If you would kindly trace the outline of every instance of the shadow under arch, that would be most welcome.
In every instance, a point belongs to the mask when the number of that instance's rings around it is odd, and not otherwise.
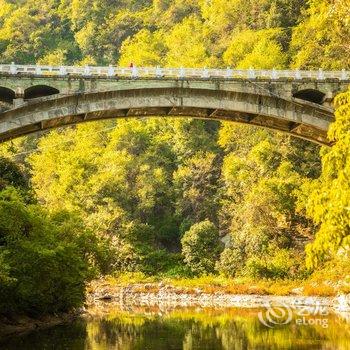
[[[306,90],[301,90],[293,94],[293,97],[300,99],[318,104],[322,104],[324,100],[325,94],[322,92],[318,90],[312,89],[304,89]]]
[[[0,102],[11,103],[13,102],[13,99],[15,99],[15,91],[12,90],[8,88],[2,87],[0,85]]]
[[[24,99],[31,99],[48,96],[58,94],[61,92],[57,89],[47,85],[36,85],[28,88],[24,91]]]

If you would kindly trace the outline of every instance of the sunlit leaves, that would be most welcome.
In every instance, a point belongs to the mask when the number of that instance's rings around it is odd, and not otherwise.
[[[336,100],[337,110],[335,114],[336,120],[331,127],[329,133],[330,138],[336,142],[327,152],[323,152],[322,163],[322,174],[320,178],[304,185],[305,196],[301,198],[301,206],[306,208],[307,212],[319,226],[315,241],[307,247],[308,257],[308,263],[309,267],[313,267],[317,266],[325,260],[332,258],[342,250],[346,253],[349,249],[350,225],[350,154],[349,149],[350,139],[349,135],[350,125],[350,93],[348,92],[340,95]]]
[[[237,35],[233,37],[223,57],[225,63],[229,66],[244,69],[254,68],[259,69],[259,68],[264,69],[282,68],[285,66],[287,57],[283,50],[281,44],[277,41],[280,30],[266,30],[256,31],[248,30],[241,32]]]
[[[132,63],[138,66],[148,67],[161,66],[163,65],[164,55],[165,51],[164,34],[160,31],[152,33],[148,29],[143,29],[134,36],[129,38],[123,42],[120,52],[121,53],[121,57],[119,61],[119,65],[125,67]]]
[[[326,0],[312,0],[310,3],[310,8],[304,13],[304,17],[300,24],[295,28],[293,33],[292,48],[294,51],[294,66],[302,68],[317,68],[321,67],[327,69],[349,69],[350,65],[349,57],[350,51],[349,45],[350,29],[350,5],[345,1],[335,1],[331,2]]]

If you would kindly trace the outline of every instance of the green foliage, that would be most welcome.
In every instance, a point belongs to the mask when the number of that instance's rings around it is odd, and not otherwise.
[[[219,198],[217,192],[219,175],[215,154],[199,152],[199,153],[185,161],[174,174],[174,184],[175,190],[178,194],[177,198],[176,208],[179,215],[190,222],[198,222],[208,218],[212,221],[217,222],[217,218],[218,202]]]
[[[111,64],[117,62],[124,66],[134,61],[137,65],[154,65],[209,67],[226,65],[263,68],[282,67],[286,64],[291,36],[291,29],[299,20],[304,1],[298,0],[263,0],[202,1],[178,0],[174,1],[160,0],[146,0],[140,1],[130,0],[116,1],[96,0],[92,3],[86,0],[59,0],[40,1],[26,0],[17,3],[9,0],[0,0],[0,57],[7,62],[54,64],[72,63],[79,64]],[[312,2],[310,10],[303,15],[304,20],[297,32],[303,30],[317,13],[316,5]],[[337,10],[344,12],[345,6],[337,5]],[[339,21],[339,32],[346,20]],[[295,42],[296,48],[300,44]]]
[[[46,133],[37,142],[28,137],[0,148],[3,156],[15,156],[20,168],[5,159],[0,158],[0,203],[0,293],[5,296],[0,307],[38,312],[66,309],[82,302],[84,282],[93,275],[124,271],[173,276],[220,272],[228,276],[248,275],[257,278],[283,278],[297,276],[302,264],[295,256],[303,257],[305,243],[312,241],[318,225],[316,240],[307,247],[308,266],[313,267],[337,255],[347,256],[349,243],[348,147],[349,143],[349,93],[337,98],[337,120],[329,134],[336,143],[331,150],[323,151],[323,172],[318,180],[321,170],[317,146],[263,129],[190,119],[121,120],[87,124]],[[296,67],[340,69],[349,67],[349,10],[345,1],[259,0],[206,1],[178,0],[125,0],[119,1],[97,0],[0,1],[0,57],[3,62],[53,64],[110,64],[146,66],[259,68],[264,69]],[[46,207],[47,211],[32,203],[36,202],[29,185],[28,173],[38,201]],[[181,238],[186,265],[179,260]],[[224,251],[218,237],[223,237],[226,243]],[[37,150],[26,159],[24,153]],[[8,186],[15,186],[18,191],[8,190]],[[52,307],[54,298],[59,301]],[[32,291],[36,283],[40,286]]]
[[[181,240],[182,248],[182,252],[185,262],[195,274],[200,274],[213,273],[215,265],[223,248],[223,246],[219,238],[219,233],[215,225],[208,220],[206,220],[195,224],[185,233]]]
[[[326,260],[332,259],[337,255],[348,256],[348,252],[350,240],[350,213],[349,209],[350,205],[350,183],[348,175],[350,170],[349,152],[350,136],[350,91],[337,96],[336,103],[335,121],[331,126],[329,132],[329,138],[336,143],[329,149],[324,149],[322,153],[322,175],[316,180],[308,182],[304,185],[300,197],[300,209],[306,209],[307,214],[311,217],[318,226],[318,230],[315,241],[307,246],[307,263],[310,268],[316,267]]]
[[[287,56],[283,51],[282,45],[278,42],[278,37],[283,33],[278,29],[269,30],[263,30],[259,31],[247,30],[241,32],[232,38],[232,40],[224,54],[223,59],[225,63],[229,66],[235,67],[239,69],[247,69],[252,68],[271,69],[275,68],[280,69],[285,67]]]
[[[349,4],[345,1],[336,1],[332,2],[325,0],[309,0],[310,7],[304,12],[303,17],[299,25],[294,28],[292,43],[292,49],[294,52],[294,59],[293,66],[303,68],[317,68],[321,67],[327,69],[339,70],[342,69],[349,69],[350,65],[349,58],[349,47],[348,43],[350,35],[350,28],[349,24],[350,18]]]
[[[29,185],[28,180],[20,169],[15,163],[10,161],[4,157],[0,157],[0,189],[3,189],[9,186],[15,187],[24,191],[29,191]]]
[[[231,246],[224,249],[220,256],[220,260],[216,263],[216,270],[223,274],[227,277],[234,277],[242,272],[245,265],[246,256],[244,246],[237,246],[237,243],[235,246]]]
[[[209,54],[206,48],[206,40],[201,21],[194,16],[190,16],[174,26],[170,33],[165,38],[168,49],[166,60],[168,66],[175,67],[201,67],[206,66],[210,68],[212,59]]]
[[[161,276],[165,278],[177,278],[175,279],[184,278],[192,278],[194,275],[190,268],[186,265],[185,266],[182,262],[180,263],[179,263],[170,268],[164,273]]]
[[[164,35],[162,31],[158,31],[153,33],[146,29],[142,29],[136,34],[132,37],[127,38],[123,43],[120,50],[121,56],[119,63],[120,66],[128,66],[131,62],[136,65],[146,67],[153,66],[162,65],[165,51],[166,50],[164,42]]]
[[[56,219],[51,219],[49,215],[36,205],[25,205],[24,201],[15,189],[9,188],[0,192],[0,256],[2,261],[0,287],[0,312],[4,313],[19,312],[25,312],[36,315],[43,313],[66,311],[83,303],[85,295],[85,281],[92,276],[93,272],[89,266],[89,257],[80,244],[85,241],[85,237],[79,236],[72,230],[73,226],[69,224],[69,230],[64,221],[59,224]]]
[[[294,278],[298,277],[297,272],[299,263],[290,251],[285,249],[277,249],[277,251],[274,247],[270,249],[269,253],[261,257],[257,256],[253,256],[247,260],[246,265],[245,273],[250,277],[257,279],[264,278],[271,279],[275,279]]]
[[[275,251],[288,252],[293,255],[303,256],[304,242],[312,238],[315,228],[311,221],[306,218],[304,213],[296,213],[297,201],[296,192],[302,183],[310,177],[318,175],[319,163],[315,157],[315,146],[311,146],[300,140],[296,142],[285,136],[272,136],[271,132],[251,129],[245,127],[226,124],[220,131],[219,143],[227,153],[224,159],[222,169],[222,176],[225,188],[220,214],[221,222],[221,230],[226,233],[227,246],[222,254],[216,267],[218,271],[228,276],[237,276],[245,274],[269,278],[275,278],[290,275],[286,271],[278,272],[278,267],[267,267],[262,263],[271,260],[271,243]],[[303,154],[303,161],[312,162],[314,171],[308,171],[297,155]]]
[[[139,268],[139,270],[146,274],[146,275],[153,276],[162,274],[168,276],[173,275],[176,271],[182,274],[186,274],[187,270],[182,266],[181,261],[182,263],[182,258],[180,254],[172,254],[165,250],[154,250],[156,251],[151,251],[146,254],[141,261]]]

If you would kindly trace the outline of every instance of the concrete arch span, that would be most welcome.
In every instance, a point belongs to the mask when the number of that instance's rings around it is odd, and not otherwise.
[[[332,109],[313,103],[292,98],[288,99],[272,94],[261,95],[258,90],[254,92],[231,91],[220,89],[208,89],[169,85],[157,88],[153,86],[134,89],[128,88],[113,91],[89,92],[60,95],[54,95],[34,100],[0,114],[0,142],[24,135],[42,130],[88,121],[111,118],[156,116],[165,117],[185,116],[215,120],[224,120],[260,126],[278,130],[321,144],[329,144],[327,137],[327,132],[329,125],[333,120],[333,113]],[[132,88],[132,83],[127,86]]]

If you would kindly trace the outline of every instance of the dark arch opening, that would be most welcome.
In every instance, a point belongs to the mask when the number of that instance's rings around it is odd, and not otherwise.
[[[59,94],[59,90],[58,90],[55,88],[49,86],[43,85],[35,85],[37,86],[33,86],[26,89],[24,93],[24,98],[26,99],[30,99]]]
[[[8,103],[12,103],[15,98],[15,92],[12,90],[4,87],[0,87],[0,101],[3,102]]]
[[[325,94],[317,90],[311,89],[307,89],[305,90],[301,90],[292,95],[294,96],[293,97],[301,99],[307,101],[319,104],[322,104],[325,96]]]

